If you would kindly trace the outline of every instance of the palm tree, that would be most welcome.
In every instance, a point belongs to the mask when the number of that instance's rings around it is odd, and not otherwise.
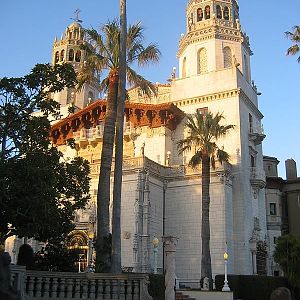
[[[121,198],[122,184],[123,150],[123,141],[124,113],[126,94],[126,47],[127,25],[126,4],[126,0],[120,0],[120,57],[119,78],[118,101],[117,111],[116,128],[115,151],[114,183],[113,194],[113,205],[112,228],[112,245],[111,268],[111,273],[121,273]]]
[[[101,75],[107,70],[108,76],[103,79],[99,85],[99,90],[108,90],[106,115],[105,117],[100,172],[98,185],[97,204],[97,221],[96,260],[96,272],[108,272],[110,269],[110,261],[111,247],[109,223],[110,183],[110,179],[115,133],[118,93],[120,70],[120,28],[116,20],[105,24],[102,28],[102,34],[98,33],[95,29],[85,30],[87,42],[84,47],[87,55],[85,64],[79,74],[79,86],[82,86],[84,82],[91,82]],[[138,23],[129,27],[126,42],[127,49],[126,54],[126,72],[128,83],[132,86],[139,86],[143,92],[149,95],[156,92],[154,85],[143,77],[135,72],[130,66],[136,62],[140,66],[144,66],[151,62],[158,63],[160,53],[156,45],[151,44],[146,47],[143,46],[143,29],[140,23]],[[123,119],[124,110],[122,110],[122,117]]]
[[[290,47],[289,47],[287,51],[287,55],[295,55],[299,54],[300,54],[300,31],[300,26],[294,26],[293,28],[294,32],[288,32],[290,31],[285,32],[286,37],[291,40],[294,44]],[[300,62],[300,55],[299,55],[298,59],[297,60],[299,64]]]
[[[190,135],[186,138],[179,141],[177,144],[179,155],[186,151],[190,151],[195,146],[195,154],[190,158],[189,165],[193,167],[193,168],[201,164],[202,168],[202,222],[201,231],[202,247],[201,270],[201,278],[206,277],[210,279],[210,286],[212,282],[212,274],[210,248],[210,223],[209,219],[210,199],[210,193],[209,189],[210,185],[210,167],[215,168],[215,163],[216,159],[221,162],[228,162],[229,158],[228,153],[218,147],[216,143],[218,139],[226,135],[231,128],[235,127],[232,125],[221,125],[220,123],[224,118],[222,114],[217,113],[215,116],[210,112],[202,114],[198,110],[195,115],[188,115],[186,124],[185,125],[190,131]]]

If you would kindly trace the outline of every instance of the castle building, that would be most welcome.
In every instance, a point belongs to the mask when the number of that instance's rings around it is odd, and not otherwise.
[[[239,17],[239,6],[236,0],[191,0],[187,3],[186,16],[186,33],[181,36],[177,55],[179,62],[179,73],[174,69],[168,84],[156,84],[158,94],[147,98],[138,88],[131,88],[125,110],[124,148],[121,224],[122,232],[122,265],[124,269],[139,272],[152,272],[154,264],[152,239],[172,235],[178,238],[176,261],[177,277],[182,281],[200,280],[201,242],[201,167],[193,169],[187,165],[194,151],[178,155],[176,142],[190,134],[185,127],[185,114],[193,114],[198,110],[202,112],[223,113],[226,124],[233,124],[235,128],[218,143],[230,156],[230,163],[216,166],[211,172],[211,196],[210,213],[212,270],[214,275],[224,273],[223,252],[229,253],[228,272],[232,274],[265,274],[267,270],[267,260],[260,248],[268,243],[267,220],[265,193],[266,180],[263,163],[262,142],[265,137],[261,124],[263,116],[258,107],[258,91],[251,78],[251,51],[248,37],[242,32]],[[70,236],[70,245],[79,244],[87,252],[89,241],[88,231],[95,227],[95,210],[106,103],[105,99],[96,101],[96,87],[87,84],[80,93],[67,89],[55,96],[63,109],[73,102],[80,110],[52,125],[51,139],[64,153],[66,157],[82,156],[91,163],[91,185],[92,201],[85,211],[77,212],[77,230]],[[76,70],[83,61],[85,53],[79,46],[84,42],[81,25],[76,22],[69,26],[61,39],[54,42],[52,63],[72,62]],[[164,262],[162,241],[158,247],[158,265],[161,270]],[[76,150],[71,150],[65,143],[72,136],[76,141]]]
[[[291,234],[300,238],[300,222],[299,218],[300,212],[300,179],[297,175],[297,171],[296,162],[292,159],[285,160],[286,172],[286,178],[285,180],[278,176],[277,167],[279,162],[276,157],[264,156],[264,166],[266,174],[266,198],[267,220],[267,225],[269,241],[269,273],[275,275],[281,274],[279,266],[272,260],[272,254],[274,253],[276,244],[277,238],[285,234]]]

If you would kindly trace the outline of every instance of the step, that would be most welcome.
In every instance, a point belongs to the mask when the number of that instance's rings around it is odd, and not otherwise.
[[[179,300],[195,300],[194,298],[190,298],[187,294],[183,294],[182,292],[176,292],[176,298],[174,299]]]

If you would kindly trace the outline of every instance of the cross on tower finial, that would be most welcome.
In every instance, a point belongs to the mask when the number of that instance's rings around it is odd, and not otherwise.
[[[79,8],[77,8],[74,13],[75,13],[75,18],[70,18],[73,20],[77,23],[81,23],[83,21],[79,19],[79,15],[81,11]]]

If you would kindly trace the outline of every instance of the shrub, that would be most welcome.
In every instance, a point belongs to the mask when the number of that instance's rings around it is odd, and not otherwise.
[[[288,287],[288,282],[286,278],[282,277],[263,276],[251,275],[228,275],[228,280],[230,288],[234,293],[234,299],[239,299],[240,298],[244,300],[263,300],[270,299],[271,292],[280,287]],[[221,291],[224,283],[224,275],[217,275],[215,279],[216,289]]]
[[[165,292],[164,275],[160,274],[149,274],[150,283],[148,287],[148,291],[149,293],[153,298],[153,300],[164,300],[165,298]]]
[[[20,246],[18,255],[17,260],[17,264],[19,265],[26,266],[27,269],[31,269],[33,267],[34,263],[34,254],[33,250],[31,246],[27,244],[22,244],[24,245]]]

